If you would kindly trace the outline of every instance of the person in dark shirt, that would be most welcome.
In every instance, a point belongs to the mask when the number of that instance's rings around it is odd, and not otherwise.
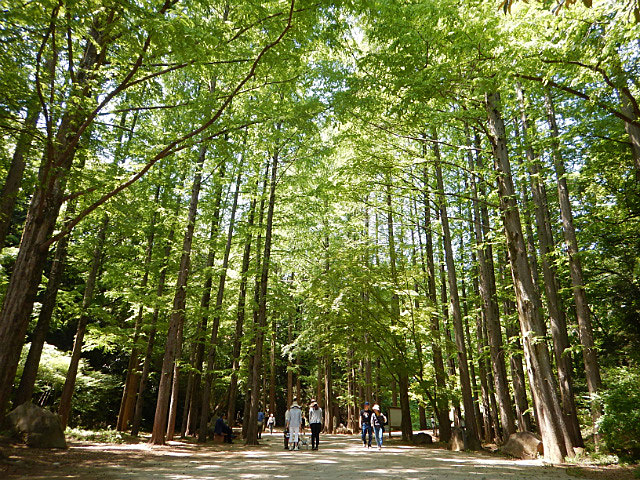
[[[369,402],[364,402],[363,408],[360,412],[360,425],[363,444],[364,448],[370,448],[372,440],[372,434],[371,417],[372,413]],[[367,441],[366,436],[368,431],[368,443]]]
[[[228,443],[232,443],[233,435],[232,429],[226,424],[225,420],[226,414],[222,413],[215,423],[214,430],[215,435],[224,435],[224,442]]]

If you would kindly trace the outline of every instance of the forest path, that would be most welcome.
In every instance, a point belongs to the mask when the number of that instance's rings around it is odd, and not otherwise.
[[[378,479],[476,479],[480,480],[551,479],[570,479],[564,469],[545,466],[539,461],[516,461],[490,455],[448,451],[443,449],[413,447],[400,444],[399,439],[385,440],[386,444],[382,450],[363,448],[357,436],[335,435],[321,435],[320,450],[287,451],[283,449],[282,432],[273,435],[265,434],[260,447],[246,447],[240,444],[198,446],[192,443],[172,442],[164,447],[152,447],[145,443],[123,444],[75,443],[66,451],[40,451],[40,455],[22,460],[23,468],[17,467],[8,478],[50,479],[92,479],[109,480],[113,479],[134,480],[150,479],[165,480],[262,479],[314,479],[333,480]]]

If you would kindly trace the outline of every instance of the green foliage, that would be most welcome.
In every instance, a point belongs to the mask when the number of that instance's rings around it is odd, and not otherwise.
[[[606,448],[624,458],[640,458],[640,372],[627,368],[619,368],[610,371],[608,386],[602,397],[604,409],[604,414],[600,419],[599,430],[603,437]]]
[[[84,360],[81,360],[75,388],[75,399],[72,406],[70,421],[71,425],[80,425],[91,428],[108,426],[113,422],[117,412],[121,393],[122,383],[118,376],[100,372],[89,367]],[[34,390],[34,402],[42,406],[55,406],[58,400],[64,384],[70,359],[70,355],[45,342]],[[19,381],[30,344],[26,344],[23,348],[21,360],[16,377]]]

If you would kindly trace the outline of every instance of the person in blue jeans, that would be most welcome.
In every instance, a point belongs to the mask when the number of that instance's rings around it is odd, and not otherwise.
[[[373,406],[373,413],[371,417],[371,424],[373,427],[378,448],[379,451],[382,447],[384,432],[384,426],[387,422],[386,416],[380,412],[380,408],[377,404]]]
[[[258,439],[261,439],[261,435],[264,429],[264,426],[265,414],[261,409],[258,413],[257,417],[258,431]]]
[[[369,402],[364,402],[363,408],[360,412],[360,426],[362,438],[363,446],[370,449],[372,440],[372,430],[371,419],[372,413]],[[366,439],[368,431],[368,443]]]

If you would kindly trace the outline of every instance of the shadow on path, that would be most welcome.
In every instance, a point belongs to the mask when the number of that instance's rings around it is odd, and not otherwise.
[[[199,445],[188,442],[171,442],[165,447],[152,447],[145,443],[117,445],[113,444],[73,443],[67,451],[16,449],[10,453],[15,460],[7,478],[54,479],[210,480],[215,479],[312,479],[335,480],[368,479],[502,479],[569,479],[564,469],[544,466],[540,461],[516,461],[480,454],[451,452],[442,449],[424,448],[401,445],[395,440],[389,443],[381,450],[363,448],[358,436],[332,435],[321,435],[320,451],[307,450],[293,451],[283,450],[282,433],[265,434],[259,447],[246,447],[242,445]]]

